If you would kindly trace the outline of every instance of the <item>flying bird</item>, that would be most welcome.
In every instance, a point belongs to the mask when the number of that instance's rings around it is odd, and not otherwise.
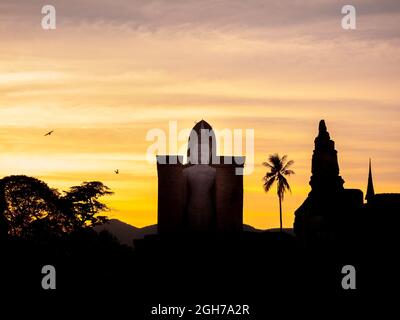
[[[114,174],[119,174],[119,170],[118,169],[114,171],[116,173]]]
[[[53,130],[49,132],[44,135],[45,136],[49,136],[55,131]]]

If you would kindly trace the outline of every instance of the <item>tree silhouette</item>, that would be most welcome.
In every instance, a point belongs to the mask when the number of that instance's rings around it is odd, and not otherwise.
[[[15,175],[6,177],[0,180],[0,198],[3,223],[7,224],[6,228],[9,235],[25,238],[32,237],[40,228],[43,232],[44,227],[49,232],[57,233],[61,232],[63,219],[61,218],[63,214],[58,205],[59,197],[59,191],[49,188],[47,184],[35,178],[22,175]]]
[[[84,182],[79,186],[72,186],[69,191],[65,192],[65,196],[63,198],[64,203],[72,213],[74,217],[74,222],[75,227],[80,228],[91,227],[106,222],[107,218],[104,216],[98,216],[99,213],[110,210],[107,206],[99,201],[98,198],[103,196],[112,195],[113,193],[110,189],[101,182],[97,181],[90,182]]]
[[[69,191],[62,194],[57,189],[52,189],[45,183],[35,178],[22,175],[15,175],[6,177],[0,180],[0,238],[11,237],[16,237],[26,239],[40,239],[68,234],[79,230],[88,228],[107,221],[106,216],[98,216],[99,213],[108,210],[107,206],[99,201],[99,197],[113,194],[108,187],[102,183],[97,181],[91,182],[85,182],[81,185],[71,187]]]
[[[290,186],[285,176],[289,176],[295,172],[288,168],[293,165],[294,161],[293,160],[287,161],[287,155],[284,155],[281,159],[278,154],[274,154],[270,155],[267,162],[263,162],[263,165],[270,169],[263,178],[264,184],[263,184],[265,192],[268,192],[273,185],[276,180],[277,184],[277,194],[279,199],[280,221],[280,230],[282,233],[282,203],[284,195],[287,190],[291,191]]]

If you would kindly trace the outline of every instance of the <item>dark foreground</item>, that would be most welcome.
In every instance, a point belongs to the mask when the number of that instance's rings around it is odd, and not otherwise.
[[[232,237],[200,239],[181,237],[162,239],[154,235],[138,243],[136,252],[118,244],[107,234],[82,236],[48,244],[9,241],[2,248],[1,290],[4,308],[11,307],[14,314],[39,312],[43,317],[49,316],[57,319],[59,315],[88,315],[89,319],[105,316],[112,319],[179,319],[179,315],[154,315],[155,309],[158,313],[164,307],[186,307],[183,319],[267,319],[276,313],[282,318],[304,315],[325,318],[324,314],[356,314],[370,305],[366,301],[377,301],[391,285],[393,265],[391,261],[394,253],[389,250],[382,250],[380,246],[303,249],[293,236],[278,233],[245,233],[239,237]],[[41,286],[41,267],[47,263],[56,267],[56,290],[43,290]],[[356,290],[343,290],[341,283],[344,276],[341,272],[344,265],[353,265],[356,270]],[[236,312],[241,308],[235,305],[248,305],[249,314],[236,315],[206,314],[212,313],[210,304],[214,306],[214,314],[219,305],[234,305]],[[195,313],[201,307],[201,314]]]

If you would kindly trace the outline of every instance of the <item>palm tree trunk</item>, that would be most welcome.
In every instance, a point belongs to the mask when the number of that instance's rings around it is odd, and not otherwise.
[[[283,229],[282,228],[282,203],[280,195],[279,198],[279,202],[280,218],[280,231],[282,234]]]

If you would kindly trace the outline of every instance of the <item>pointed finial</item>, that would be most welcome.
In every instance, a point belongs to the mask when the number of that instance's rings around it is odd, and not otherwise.
[[[327,130],[326,123],[325,125],[325,120],[320,120],[319,125],[319,131],[322,132],[326,132]]]
[[[368,202],[373,198],[375,194],[374,190],[372,174],[371,162],[371,158],[369,158],[369,167],[368,182],[366,196],[365,198],[367,201]]]

